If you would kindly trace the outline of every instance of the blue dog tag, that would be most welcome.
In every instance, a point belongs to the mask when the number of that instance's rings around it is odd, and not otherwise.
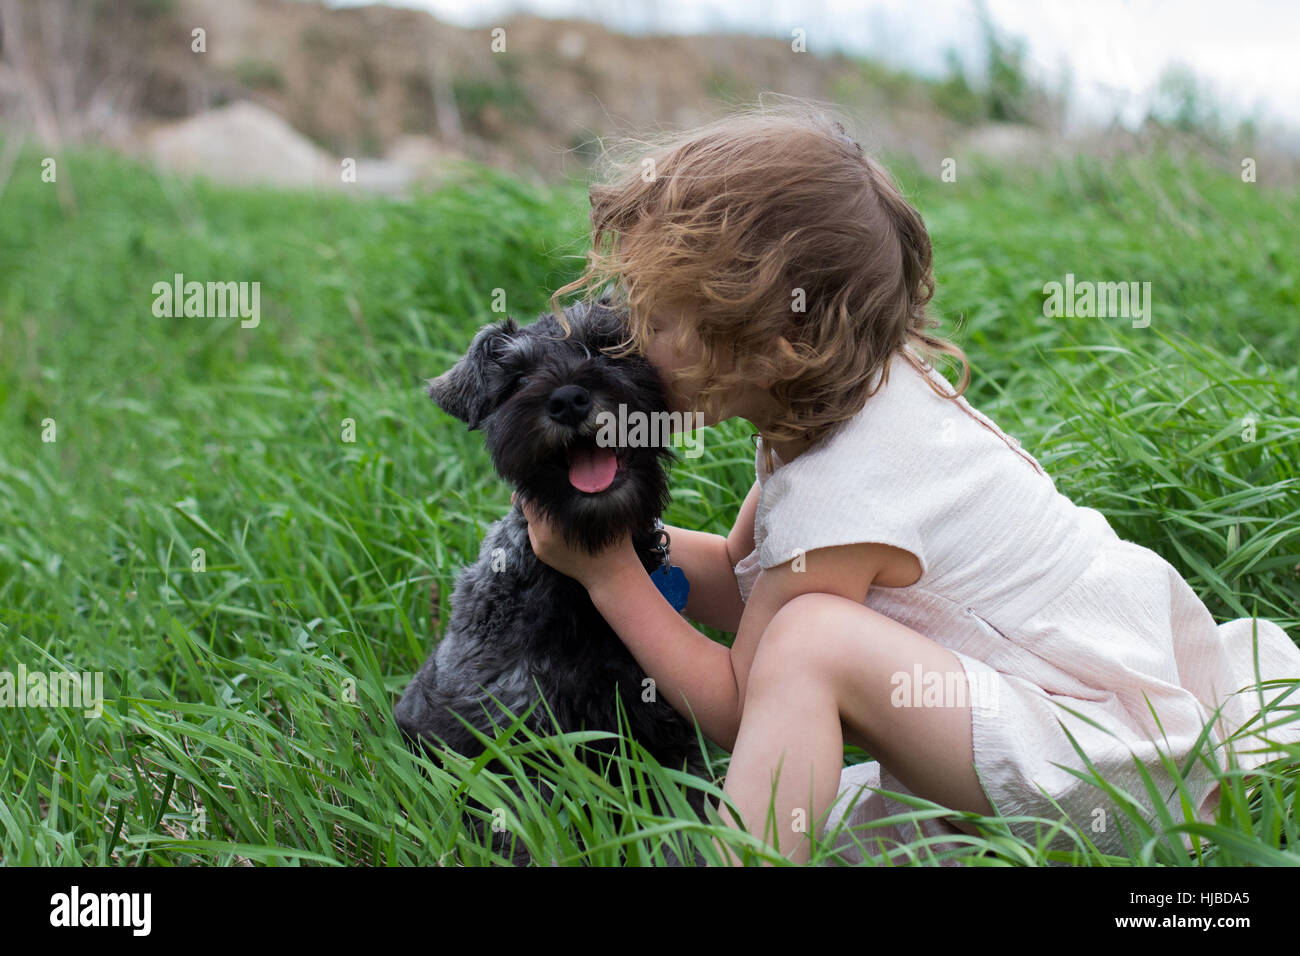
[[[686,605],[689,592],[689,582],[683,570],[677,566],[662,566],[651,573],[650,577],[659,591],[676,611],[681,612]]]

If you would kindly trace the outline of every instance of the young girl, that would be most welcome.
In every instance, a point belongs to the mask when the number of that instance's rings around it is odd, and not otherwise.
[[[1162,765],[1162,751],[1183,767],[1215,709],[1223,706],[1206,754],[1259,712],[1258,695],[1233,693],[1254,682],[1253,637],[1262,678],[1300,679],[1300,651],[1275,623],[1242,619],[1219,626],[1176,570],[1155,552],[1118,538],[1103,516],[1062,496],[1034,457],[963,399],[970,371],[960,348],[930,334],[931,245],[922,221],[885,172],[837,123],[799,110],[742,112],[630,159],[611,183],[592,187],[593,248],[585,276],[556,294],[615,280],[631,311],[635,345],[661,373],[673,412],[703,411],[705,425],[743,416],[759,431],[755,480],[727,538],[671,527],[671,559],[691,581],[686,618],[737,634],[730,649],[698,633],[655,589],[627,540],[598,555],[569,549],[544,518],[523,501],[533,548],[541,560],[578,580],[667,700],[732,755],[724,787],[746,829],[795,861],[808,861],[813,829],[857,799],[849,825],[912,809],[861,787],[882,787],[978,814],[1060,821],[1063,815],[1102,851],[1125,853],[1124,818],[1104,791],[1075,775],[1088,773],[1071,736],[1105,780],[1150,808],[1142,773],[1156,781],[1176,822],[1185,820],[1176,786]],[[1183,783],[1198,819],[1212,823],[1219,787],[1205,759],[1197,759]],[[956,393],[921,353],[927,350],[960,357],[964,374]],[[1239,767],[1282,756],[1255,738],[1234,741]],[[964,821],[935,819],[920,825],[926,835],[978,833]],[[916,839],[915,828],[859,829],[858,838]],[[876,759],[843,771],[846,740]],[[1268,733],[1274,743],[1300,740],[1300,721]],[[1014,834],[1036,843],[1034,821],[1010,821]]]

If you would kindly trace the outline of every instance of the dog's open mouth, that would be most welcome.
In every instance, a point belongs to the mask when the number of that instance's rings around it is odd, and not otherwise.
[[[615,448],[599,446],[593,438],[579,438],[565,449],[568,466],[568,477],[571,485],[578,490],[590,494],[604,492],[613,482],[619,469],[619,457]]]

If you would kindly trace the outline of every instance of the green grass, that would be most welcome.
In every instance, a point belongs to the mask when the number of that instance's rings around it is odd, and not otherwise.
[[[113,157],[87,151],[60,158],[75,207],[39,179],[40,156],[24,153],[0,200],[0,669],[103,671],[107,705],[97,721],[69,709],[0,709],[0,856],[6,864],[475,864],[493,862],[460,823],[466,798],[497,808],[538,860],[603,864],[657,862],[665,838],[689,841],[716,860],[709,834],[685,812],[683,777],[625,743],[623,755],[645,786],[618,790],[586,770],[572,753],[590,734],[545,740],[504,733],[483,759],[442,769],[407,755],[391,721],[391,705],[432,644],[428,588],[437,585],[443,621],[455,573],[510,502],[476,436],[432,407],[419,386],[458,356],[502,289],[511,314],[530,318],[582,265],[585,194],[574,185],[544,192],[482,169],[435,194],[403,202],[222,189],[165,178]],[[1219,619],[1256,613],[1300,634],[1300,419],[1294,242],[1300,198],[1169,156],[1107,166],[1082,160],[1043,171],[962,168],[955,184],[899,167],[935,236],[939,313],[975,365],[969,400],[1026,443],[1073,500],[1103,511],[1121,536],[1154,549],[1177,566]],[[1101,859],[1078,833],[1077,863],[1229,864],[1299,862],[1294,764],[1249,781],[1230,773],[1217,828],[1168,820],[1142,830],[1130,859]],[[669,523],[725,533],[753,477],[753,450],[742,422],[710,431],[703,456],[677,469]],[[1070,271],[1081,279],[1151,281],[1157,307],[1147,330],[1121,320],[1044,318],[1041,287]],[[245,330],[237,319],[155,318],[151,286],[180,272],[189,279],[261,282],[261,325]],[[991,822],[958,853],[970,863],[1043,863],[1050,857]],[[554,782],[554,798],[520,801],[481,767],[488,757]],[[715,780],[698,782],[716,802],[727,756],[710,745]],[[647,789],[679,809],[676,820],[652,816]],[[934,849],[916,844],[895,861],[935,862]],[[1180,828],[1201,840],[1194,856],[1181,849]],[[57,441],[41,441],[52,418]]]

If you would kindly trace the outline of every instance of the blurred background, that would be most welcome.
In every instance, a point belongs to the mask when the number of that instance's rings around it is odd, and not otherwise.
[[[338,186],[341,157],[357,161],[356,188],[397,193],[462,157],[546,180],[581,173],[598,136],[693,124],[768,90],[831,101],[853,110],[865,145],[933,167],[943,156],[982,154],[1035,162],[1075,151],[1104,156],[1149,149],[1154,140],[1173,140],[1228,163],[1250,154],[1276,183],[1295,179],[1300,143],[1300,73],[1294,62],[1300,7],[1280,2],[1105,0],[1084,5],[997,0],[742,2],[543,0],[510,3],[413,0],[403,4],[266,0],[0,0],[0,115],[6,128],[54,145],[95,140],[177,170],[235,182]],[[19,140],[9,137],[8,164]]]

